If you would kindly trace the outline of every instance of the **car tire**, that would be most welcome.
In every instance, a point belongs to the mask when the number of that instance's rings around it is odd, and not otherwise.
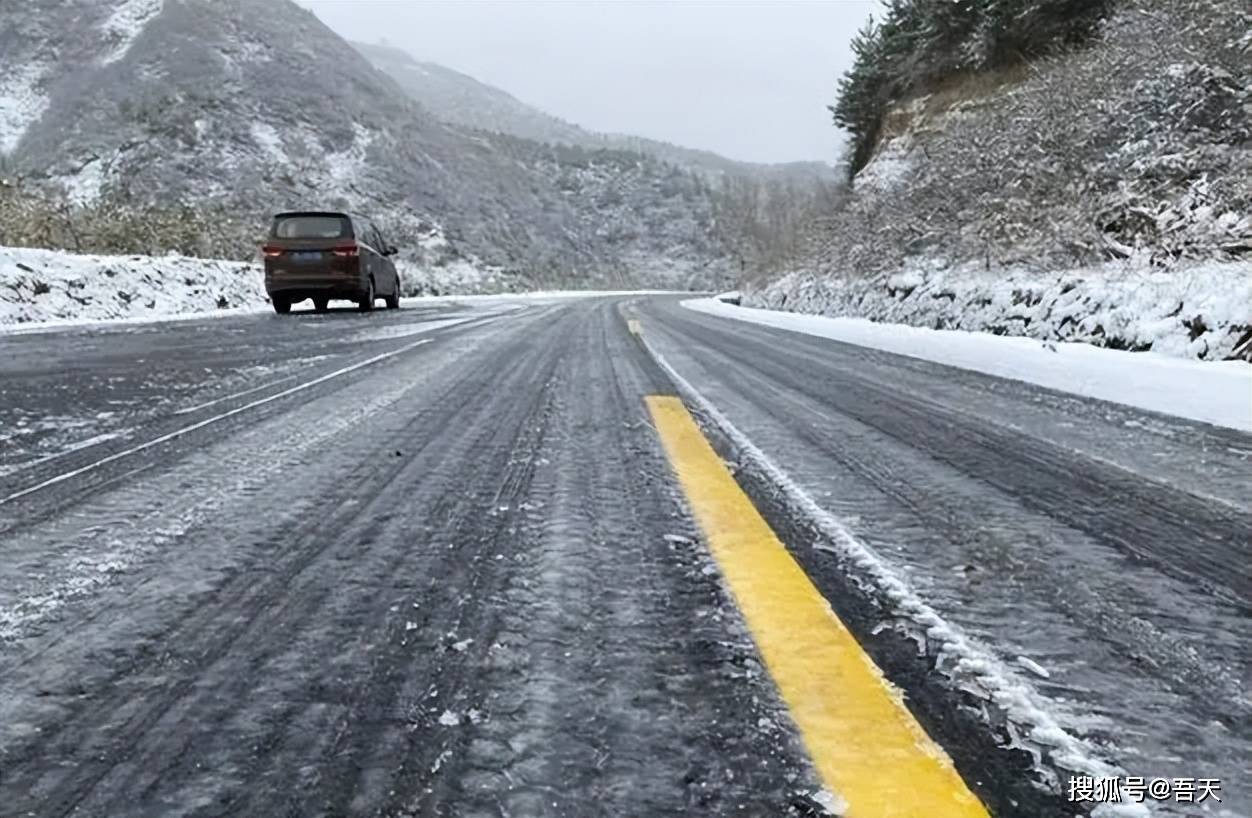
[[[314,298],[313,303],[315,312],[322,313],[326,312],[328,308],[329,299],[325,298]]]
[[[361,312],[368,312],[373,310],[376,296],[374,282],[372,277],[368,280],[366,293],[364,297],[359,303],[359,308]]]
[[[284,315],[289,313],[292,305],[290,300],[277,296],[271,298],[275,313]]]
[[[398,309],[400,306],[400,297],[399,284],[397,282],[391,295],[387,296],[385,299],[387,309],[392,310]]]

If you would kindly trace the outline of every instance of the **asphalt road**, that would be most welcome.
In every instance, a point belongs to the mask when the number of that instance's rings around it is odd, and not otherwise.
[[[1249,814],[1249,783],[1238,779],[1252,748],[1248,684],[1252,517],[1247,495],[1250,437],[917,361],[690,312],[670,298],[639,297],[438,302],[394,312],[269,315],[0,335],[0,816],[383,815],[511,816],[820,815],[821,782],[686,507],[643,400],[675,388],[628,329],[628,318],[677,371],[955,623],[1010,663],[1023,656],[1045,672],[1026,671],[1066,727],[1133,775],[1220,777],[1229,815]],[[888,625],[870,595],[748,463],[737,464],[740,483],[993,815],[1072,815],[1080,810],[1036,786],[1032,748],[1004,749],[1004,721],[945,685],[941,668]],[[739,456],[709,428],[728,460]]]

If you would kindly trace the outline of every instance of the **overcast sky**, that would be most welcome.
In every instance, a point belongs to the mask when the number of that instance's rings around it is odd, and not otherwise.
[[[550,113],[593,130],[636,134],[714,151],[736,159],[769,162],[811,159],[834,161],[841,141],[825,106],[833,102],[837,79],[850,63],[849,40],[878,3],[874,0],[317,0],[298,0],[340,35],[373,43],[382,38],[420,58],[455,68]]]

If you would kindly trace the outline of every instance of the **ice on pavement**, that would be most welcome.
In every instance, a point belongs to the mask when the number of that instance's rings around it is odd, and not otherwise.
[[[937,330],[851,318],[834,318],[736,306],[710,299],[685,300],[682,305],[696,311],[900,354],[1076,394],[1244,431],[1252,431],[1252,366],[1242,361],[1209,362],[1188,360],[1156,353],[1113,350],[1080,343],[1062,343],[1047,347],[1033,339],[954,330]]]
[[[917,634],[936,649],[936,666],[954,688],[967,691],[995,705],[1017,738],[1015,746],[1033,755],[1037,772],[1044,781],[1056,778],[1056,768],[1098,778],[1126,774],[1104,751],[1062,727],[1054,714],[1053,703],[1038,692],[1031,683],[987,648],[942,616],[911,587],[903,576],[855,536],[843,522],[825,509],[691,384],[645,339],[643,343],[679,388],[726,435],[743,457],[757,466],[803,518],[815,525],[831,548],[856,568],[857,575],[866,579],[889,602],[893,614],[910,623]],[[1151,814],[1140,804],[1140,810],[1126,815],[1145,816]]]

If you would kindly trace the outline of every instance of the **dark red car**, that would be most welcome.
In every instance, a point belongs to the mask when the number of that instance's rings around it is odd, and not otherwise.
[[[274,216],[269,236],[262,248],[266,290],[277,313],[287,314],[295,302],[312,299],[315,310],[323,313],[332,299],[350,300],[358,304],[360,311],[371,311],[377,298],[383,298],[389,309],[399,308],[401,286],[397,270],[391,258],[397,253],[396,247],[387,243],[380,230],[369,220],[358,215],[334,212],[287,212]]]

